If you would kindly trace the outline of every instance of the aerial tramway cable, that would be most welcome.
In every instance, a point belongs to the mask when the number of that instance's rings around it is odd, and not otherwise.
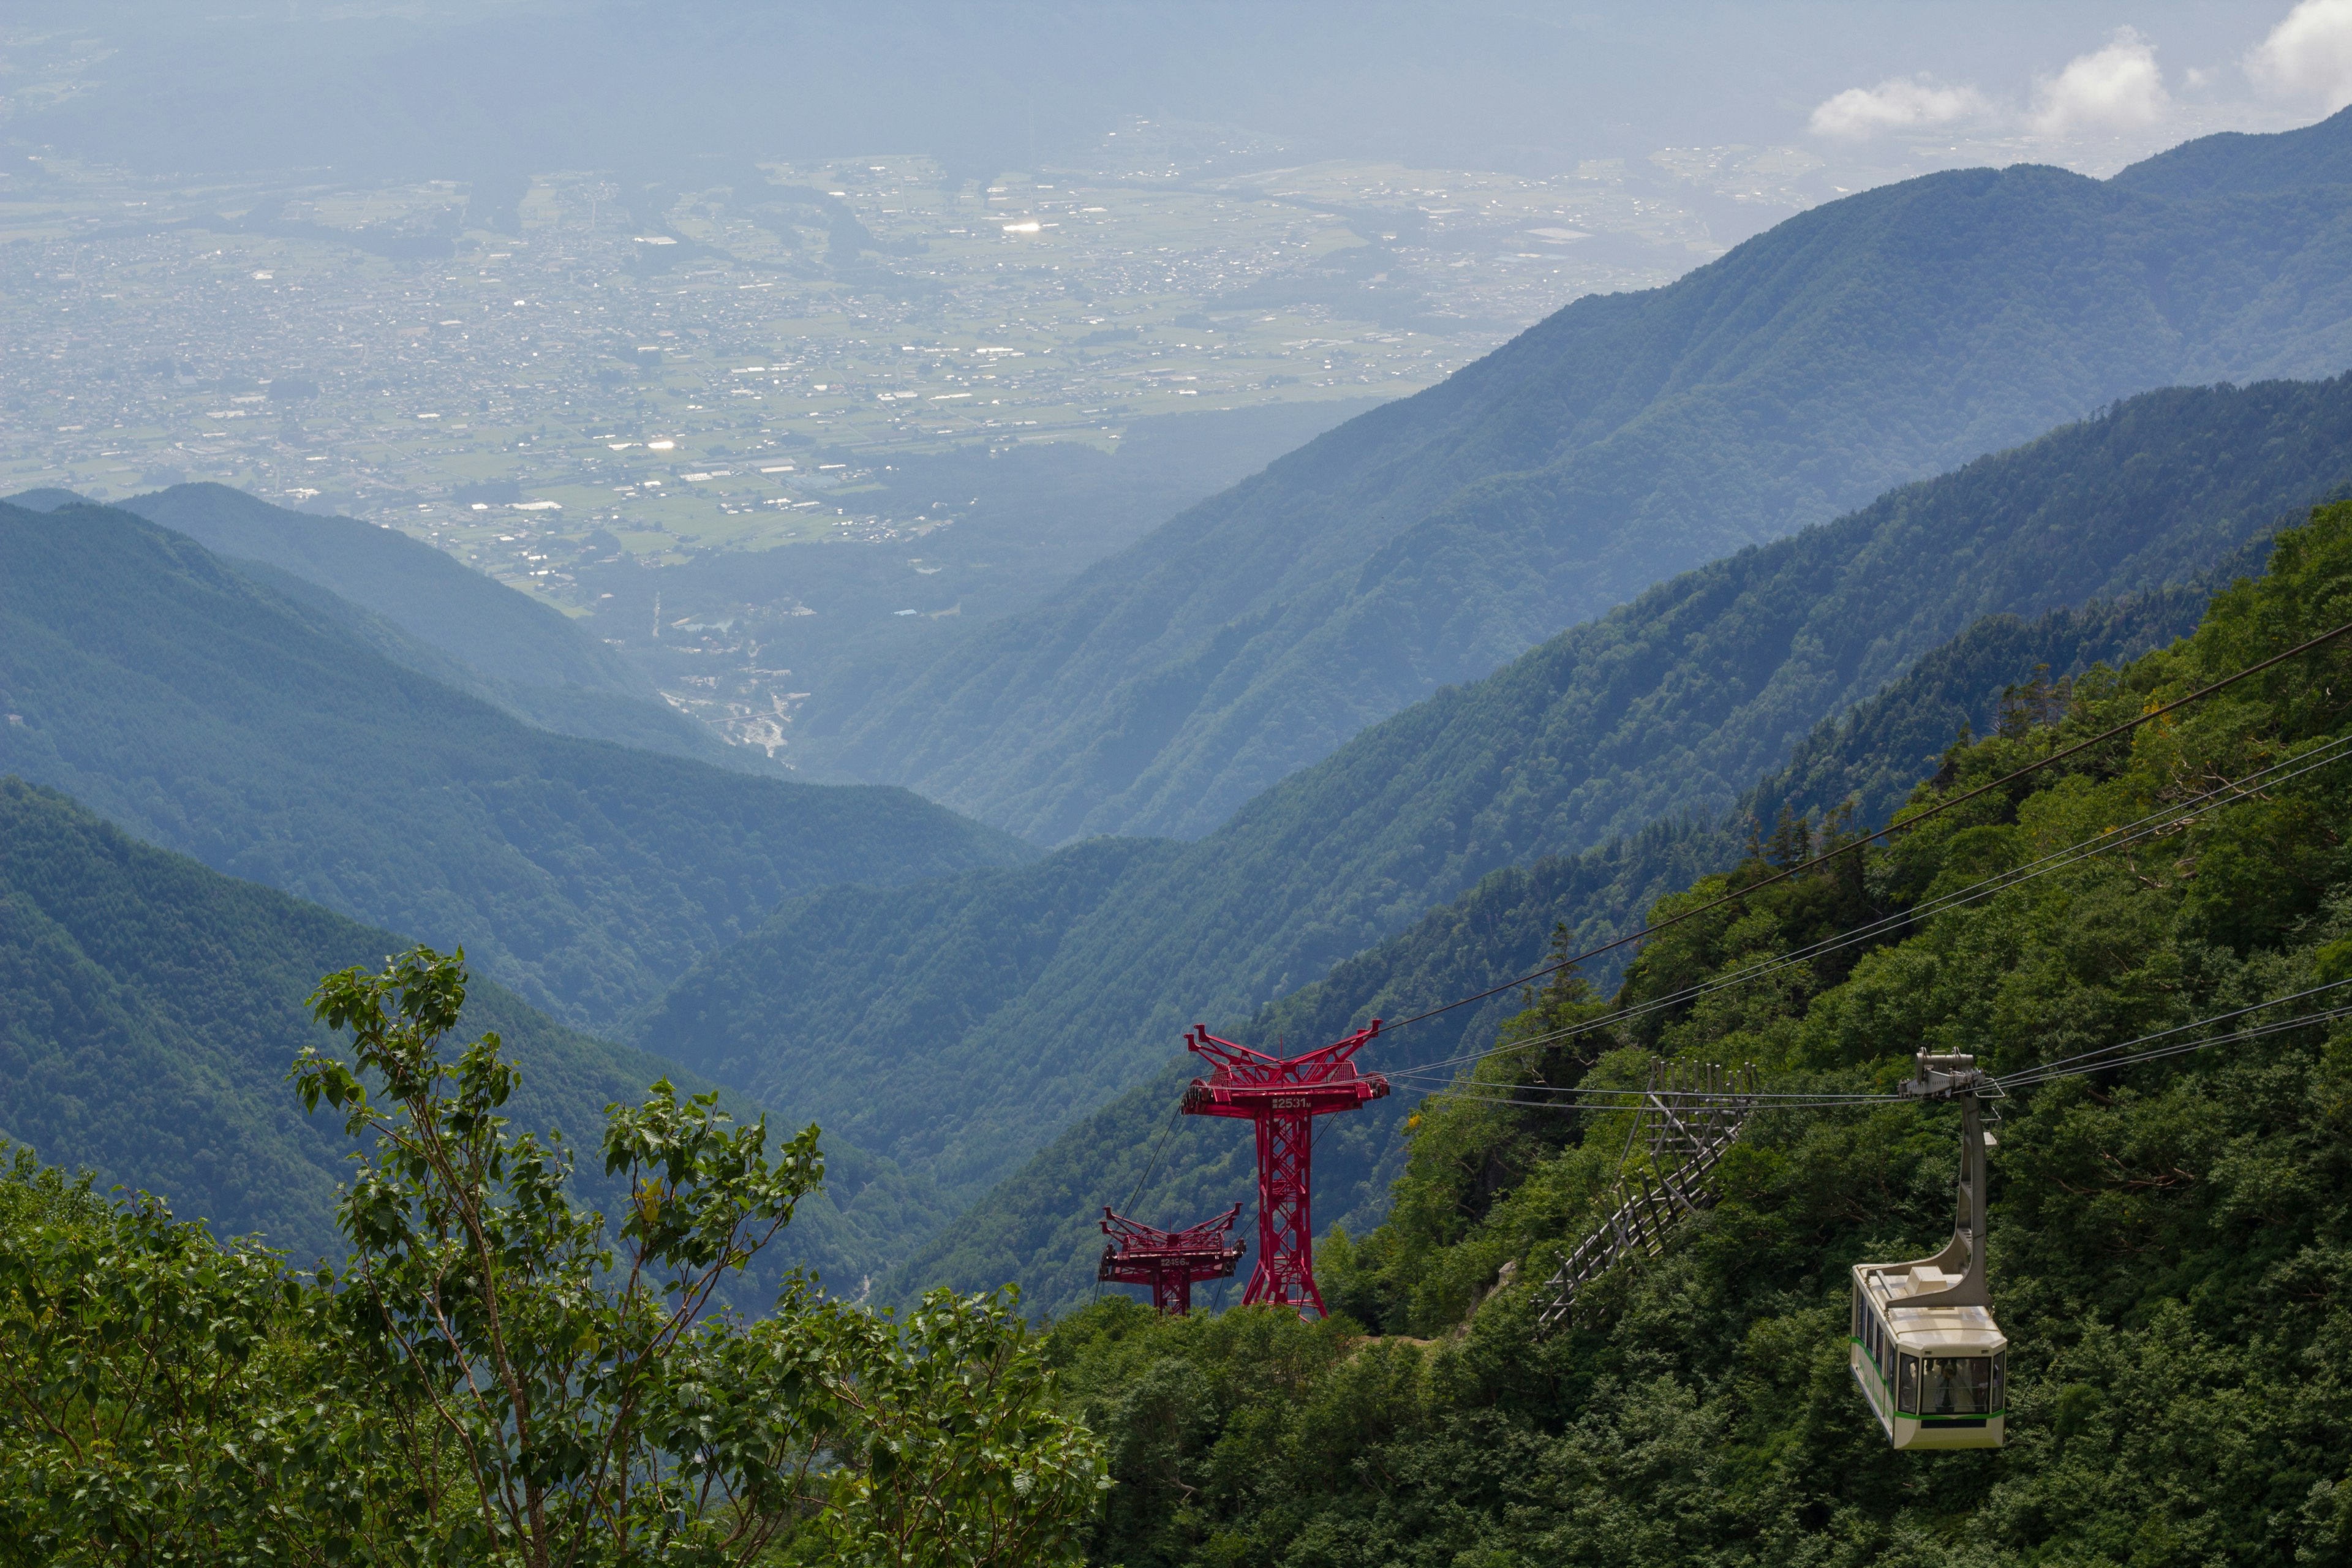
[[[2137,821],[2108,829],[2018,867],[1985,878],[1922,904],[1902,910],[1720,976],[1602,1017],[1542,1035],[1391,1071],[1391,1078],[1427,1079],[1476,1061],[1549,1045],[1761,979],[1874,938],[1894,929],[1977,900],[2106,853],[2133,847],[2188,821],[2200,806],[2247,797],[2256,786],[2279,784],[2352,755],[2352,734],[2347,734],[2197,795],[2169,805]]]
[[[2202,1049],[2214,1045],[2252,1038],[2294,1027],[2352,1015],[2352,1001],[2284,1020],[2274,1020],[2212,1039],[2182,1042],[2126,1057],[2100,1060],[2115,1053],[2278,1005],[2352,985],[2351,977],[2255,1004],[2054,1062],[2024,1068],[1991,1080],[2003,1089],[2021,1089]]]
[[[2220,1037],[2183,1041],[2121,1057],[2113,1055],[2289,1003],[2352,986],[2350,977],[2191,1021],[2052,1063],[2020,1068],[2015,1073],[1986,1079],[1987,1084],[2007,1092],[2258,1038],[2300,1027],[2352,1017],[2352,1000],[2290,1017],[2260,1023]],[[1583,1109],[1586,1101],[1600,1101],[1597,1110],[1626,1109],[1644,1100],[1707,1099],[1706,1095],[1659,1089],[1588,1089],[1573,1085],[1549,1091],[1555,1099],[1529,1100],[1448,1089],[1446,1099],[1531,1109]],[[1744,1096],[1757,1111],[1832,1109],[1853,1105],[1908,1102],[1909,1097],[1897,1094],[1790,1091],[1749,1093]]]
[[[1390,1032],[1563,971],[1759,891],[1892,834],[1911,827],[2065,759],[2138,728],[2352,631],[2350,621],[2265,659],[2006,774],[1786,868],[1760,881],[1553,964],[1382,1026]]]

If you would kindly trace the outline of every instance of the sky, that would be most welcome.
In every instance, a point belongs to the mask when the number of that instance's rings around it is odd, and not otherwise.
[[[692,157],[812,158],[919,152],[967,177],[1071,158],[1137,119],[1160,127],[1166,151],[1221,141],[1270,160],[1371,156],[1425,165],[1551,173],[1590,157],[1642,157],[1669,146],[1792,145],[1827,161],[1837,189],[1952,163],[2049,161],[2099,174],[2195,134],[2301,125],[2352,102],[2352,0],[2221,4],[1885,0],[1461,0],[1457,3],[1069,0],[802,0],[788,5],[737,0],[16,0],[0,26],[0,138],[15,148],[77,153],[151,173],[332,169],[348,177],[473,178],[496,172],[669,164]]]

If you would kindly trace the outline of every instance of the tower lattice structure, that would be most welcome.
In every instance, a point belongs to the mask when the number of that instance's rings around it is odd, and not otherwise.
[[[1098,1280],[1150,1286],[1156,1311],[1169,1315],[1187,1315],[1193,1283],[1234,1276],[1244,1246],[1230,1237],[1242,1205],[1237,1202],[1224,1214],[1178,1231],[1164,1230],[1121,1216],[1106,1205],[1101,1228],[1112,1239],[1106,1245],[1097,1273]]]
[[[1379,1019],[1349,1037],[1296,1057],[1271,1056],[1210,1035],[1203,1025],[1186,1034],[1187,1048],[1214,1066],[1207,1077],[1192,1079],[1181,1102],[1184,1113],[1250,1120],[1255,1128],[1258,1179],[1258,1252],[1244,1302],[1285,1304],[1327,1315],[1312,1268],[1311,1167],[1314,1117],[1349,1110],[1391,1092],[1385,1077],[1360,1072],[1350,1058],[1379,1033]]]

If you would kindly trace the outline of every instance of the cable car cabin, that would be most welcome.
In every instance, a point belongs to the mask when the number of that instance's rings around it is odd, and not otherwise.
[[[1906,1094],[1960,1101],[1963,1142],[1954,1237],[1937,1256],[1905,1263],[1857,1265],[1853,1267],[1850,1367],[1868,1403],[1897,1450],[1999,1447],[2004,1440],[2008,1345],[1991,1313],[1984,1258],[1986,1151],[1992,1141],[1983,1127],[1979,1095],[1985,1084],[1969,1057],[1918,1055],[1918,1076],[1903,1086]]]
[[[2006,1382],[2006,1341],[1986,1307],[1905,1305],[1911,1295],[1940,1295],[1951,1278],[1930,1267],[1855,1266],[1850,1367],[1866,1399],[1897,1450],[2000,1447],[2003,1442]]]

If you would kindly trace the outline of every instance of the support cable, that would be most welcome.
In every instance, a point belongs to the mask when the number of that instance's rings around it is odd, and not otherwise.
[[[1921,921],[2112,851],[2133,847],[2186,821],[2196,809],[2222,796],[2242,797],[2252,794],[2256,786],[2282,784],[2352,754],[2352,734],[2347,734],[2251,774],[2053,852],[2038,859],[1981,879],[1922,904],[1891,913],[1788,952],[1603,1017],[1531,1037],[1390,1071],[1391,1079],[1425,1079],[1492,1057],[1532,1049],[1636,1018],[1726,989],[1754,982],[1869,940],[1904,924]]]
[[[2053,752],[2015,771],[1790,867],[1767,879],[1571,957],[1486,989],[1383,1026],[1388,1033],[1560,972],[1744,898],[1901,830],[1907,829],[2072,756],[2128,732],[2352,631],[2352,621],[2338,626],[2101,732]]]
[[[1161,1153],[1173,1130],[1181,1109],[1180,1101],[1178,1108],[1172,1110],[1160,1138],[1155,1144],[1150,1158],[1130,1194],[1126,1208],[1121,1213],[1130,1213],[1150,1176],[1154,1172]]]
[[[2174,1037],[2266,1009],[2352,985],[2351,977],[2195,1020],[2077,1056],[1985,1080],[2005,1092],[2115,1069],[2352,1016],[2352,999],[2284,1019],[2258,1023],[2223,1036],[2180,1041]],[[1559,1098],[1533,1100],[1447,1090],[1445,1099],[1531,1109],[1581,1110],[1586,1100],[1600,1100],[1593,1110],[1633,1109],[1644,1096],[1643,1090],[1569,1089],[1555,1091]],[[1750,1095],[1756,1111],[1829,1109],[1853,1105],[1913,1102],[1909,1097],[1896,1094],[1769,1092]],[[2168,1039],[2173,1043],[2120,1057],[2112,1054]],[[1705,1099],[1698,1095],[1677,1096],[1665,1090],[1662,1098]]]

